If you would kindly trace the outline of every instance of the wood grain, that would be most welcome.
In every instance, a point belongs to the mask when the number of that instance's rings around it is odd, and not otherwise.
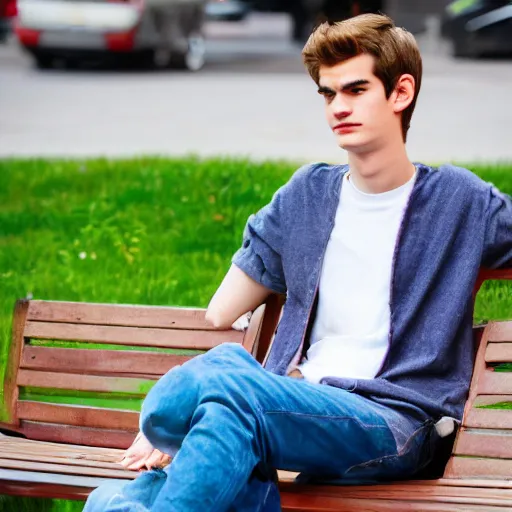
[[[159,352],[110,350],[60,348],[25,345],[23,352],[20,367],[24,369],[39,370],[58,372],[106,375],[111,373],[121,375],[125,373],[134,374],[161,376],[175,366],[181,365],[194,356],[177,355]]]
[[[506,372],[497,372],[490,369],[486,369],[480,372],[477,390],[475,390],[478,395],[512,395],[512,373]]]
[[[19,390],[17,383],[18,370],[24,343],[24,339],[23,335],[29,303],[27,300],[18,300],[15,304],[12,331],[11,344],[6,368],[6,372],[4,384],[4,405],[6,410],[9,423],[15,426],[19,424],[16,414],[17,407],[16,406],[19,394]]]
[[[88,375],[49,372],[20,369],[18,373],[18,386],[32,387],[54,389],[73,390],[97,392],[118,393],[127,393],[134,396],[143,397],[145,396],[152,381],[137,378],[121,377],[108,377]]]
[[[512,430],[471,429],[462,429],[458,435],[454,449],[454,453],[461,455],[466,455],[484,457],[512,459]]]
[[[107,429],[114,425],[116,429],[136,431],[139,425],[139,413],[132,411],[124,411],[108,409],[45,403],[19,400],[18,405],[18,417],[21,419],[40,422],[49,423],[97,428],[103,428]]]
[[[25,337],[36,339],[91,342],[121,345],[204,350],[208,350],[224,342],[243,343],[243,333],[232,330],[220,331],[175,330],[156,328],[123,327],[98,325],[42,322],[27,321],[24,333]]]
[[[77,467],[65,464],[58,464],[38,462],[29,462],[25,461],[21,464],[16,460],[0,458],[0,468],[9,469],[22,469],[25,471],[34,471],[46,473],[66,474],[77,475]],[[132,480],[134,475],[123,469],[109,469],[89,467],[81,467],[80,470],[79,476],[89,476],[109,478]]]
[[[205,308],[195,308],[109,304],[31,300],[26,318],[31,321],[86,324],[112,326],[143,327],[196,330],[213,330],[213,326],[205,320]]]
[[[457,456],[453,456],[449,461],[446,468],[444,478],[458,478],[501,479],[508,480],[512,479],[512,460],[508,459],[486,458],[469,457]]]
[[[512,410],[482,409],[475,408],[468,413],[464,421],[464,426],[468,428],[491,429],[512,429]]]
[[[102,429],[86,427],[78,427],[67,425],[29,421],[24,420],[20,422],[20,431],[29,438],[33,440],[56,442],[98,447],[126,449],[131,445],[135,438],[138,430],[129,431],[117,430],[114,428],[106,429]]]
[[[488,344],[485,358],[487,363],[507,363],[512,362],[512,343],[508,342],[492,342]]]

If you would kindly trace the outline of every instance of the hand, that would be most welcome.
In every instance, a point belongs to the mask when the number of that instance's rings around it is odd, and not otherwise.
[[[121,459],[120,464],[127,469],[132,470],[140,470],[144,468],[150,469],[153,468],[160,468],[169,464],[171,459],[168,455],[154,448],[144,435],[140,431],[136,438],[130,447],[124,454],[123,458]]]
[[[297,368],[293,370],[286,376],[298,379],[304,379],[304,377],[301,372],[298,368]]]
[[[244,331],[248,328],[250,319],[253,313],[249,312],[240,317],[232,324],[232,328],[235,330],[240,331]]]

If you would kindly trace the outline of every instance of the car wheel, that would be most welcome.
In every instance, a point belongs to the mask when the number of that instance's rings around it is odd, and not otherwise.
[[[454,57],[459,58],[477,58],[480,56],[477,51],[473,48],[471,44],[468,44],[468,41],[460,40],[456,40],[453,44],[453,53]]]
[[[171,60],[170,65],[175,69],[181,69],[191,71],[197,71],[204,67],[206,56],[206,47],[204,37],[199,33],[192,33],[188,36],[187,45],[187,50],[183,53],[175,52],[171,54]]]
[[[52,69],[54,65],[54,60],[52,56],[46,55],[37,54],[33,56],[35,57],[35,63],[37,68],[43,70]]]
[[[480,56],[478,49],[477,41],[475,39],[474,35],[466,33],[462,35],[455,35],[453,39],[453,55],[458,58],[476,58]]]
[[[155,49],[152,53],[152,66],[157,69],[166,69],[170,66],[172,53],[168,47],[163,46]]]

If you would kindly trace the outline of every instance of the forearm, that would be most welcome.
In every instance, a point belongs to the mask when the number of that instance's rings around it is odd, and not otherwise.
[[[228,329],[239,317],[248,312],[253,310],[265,301],[272,291],[254,280],[248,276],[236,266],[232,265],[218,289],[211,300],[206,313],[206,320],[212,324],[216,329]]]

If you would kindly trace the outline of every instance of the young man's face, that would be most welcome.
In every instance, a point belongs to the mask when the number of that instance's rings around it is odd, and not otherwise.
[[[339,146],[354,153],[362,153],[375,150],[386,145],[395,137],[402,137],[401,131],[400,118],[397,114],[394,93],[387,99],[383,83],[373,74],[374,64],[374,58],[368,54],[363,54],[331,67],[320,66],[319,93],[324,96],[327,120],[336,137]]]

